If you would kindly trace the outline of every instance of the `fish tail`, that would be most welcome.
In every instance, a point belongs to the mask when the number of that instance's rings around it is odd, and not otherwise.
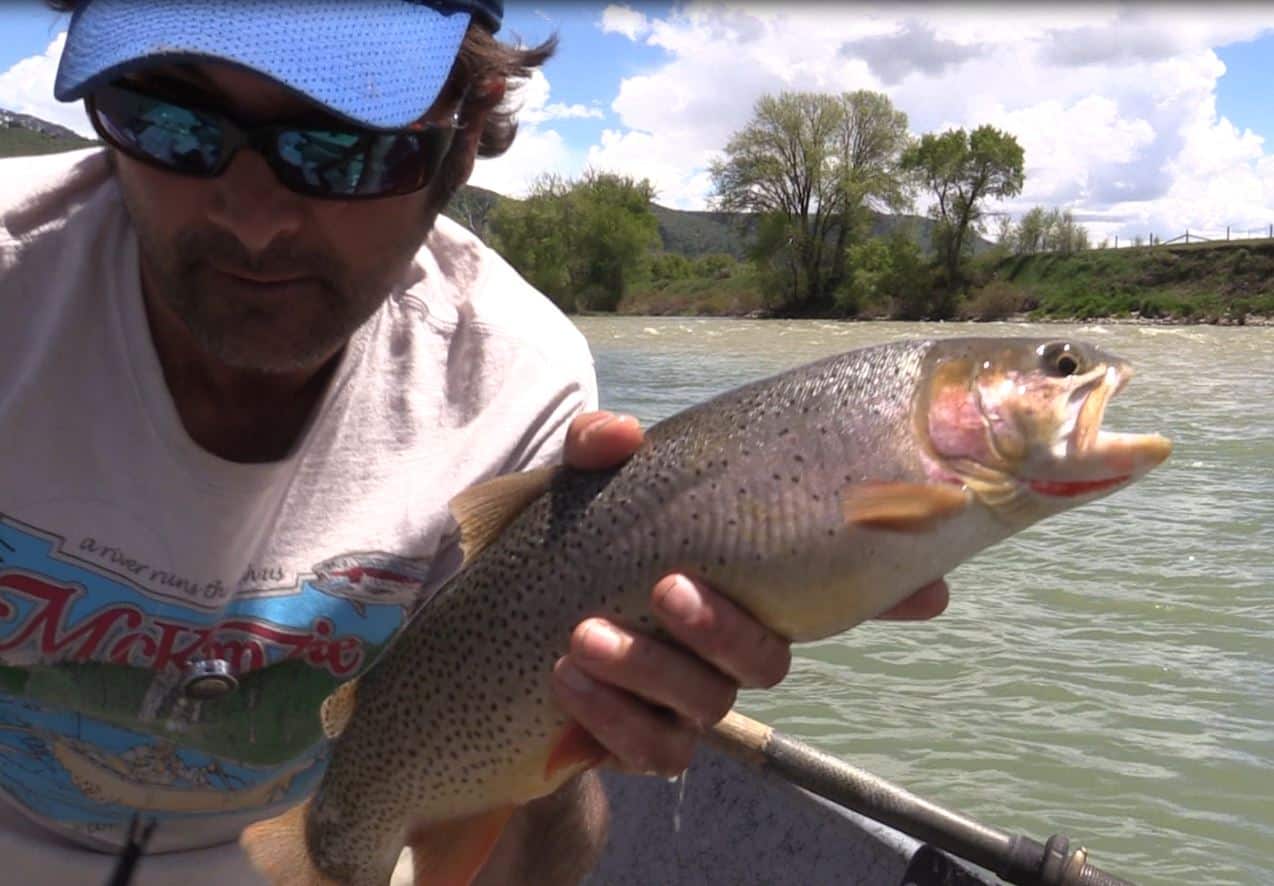
[[[245,830],[239,841],[252,864],[271,886],[339,886],[336,882],[323,875],[316,866],[308,851],[306,840],[306,817],[311,801],[306,801],[274,818],[255,823]]]

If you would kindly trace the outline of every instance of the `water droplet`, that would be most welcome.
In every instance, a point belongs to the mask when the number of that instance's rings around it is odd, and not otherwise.
[[[673,824],[675,833],[680,833],[681,819],[681,809],[684,801],[687,778],[687,771],[684,771],[678,775],[669,779],[670,784],[679,784],[677,798],[674,808]]]

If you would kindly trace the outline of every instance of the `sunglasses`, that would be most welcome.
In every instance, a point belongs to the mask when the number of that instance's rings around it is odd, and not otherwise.
[[[213,178],[224,172],[239,149],[248,146],[262,155],[283,186],[303,196],[337,200],[367,199],[410,193],[426,186],[436,173],[454,138],[455,120],[448,124],[421,124],[406,130],[384,131],[326,126],[273,125],[247,126],[222,113],[117,85],[100,86],[85,102],[95,131],[108,143],[130,157],[160,169],[200,178]]]

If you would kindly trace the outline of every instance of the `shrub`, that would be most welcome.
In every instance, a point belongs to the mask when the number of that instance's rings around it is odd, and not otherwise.
[[[995,280],[975,292],[969,300],[965,302],[960,311],[961,318],[985,321],[1001,320],[1011,316],[1029,311],[1035,307],[1035,302],[1023,288],[1002,280]]]
[[[661,252],[650,256],[650,274],[652,281],[661,282],[690,278],[694,269],[690,260],[684,255],[673,253]]]
[[[726,279],[734,275],[738,267],[738,261],[732,256],[725,253],[713,253],[702,255],[693,262],[693,273],[697,276],[712,279]]]

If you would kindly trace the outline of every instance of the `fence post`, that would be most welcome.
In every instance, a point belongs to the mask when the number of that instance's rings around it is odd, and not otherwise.
[[[1188,245],[1190,241],[1188,229],[1187,229],[1184,236],[1184,242]]]
[[[1230,239],[1230,226],[1227,225],[1226,232],[1226,240],[1229,241]]]
[[[1115,235],[1114,240],[1114,248],[1119,248],[1119,240],[1118,235]]]

